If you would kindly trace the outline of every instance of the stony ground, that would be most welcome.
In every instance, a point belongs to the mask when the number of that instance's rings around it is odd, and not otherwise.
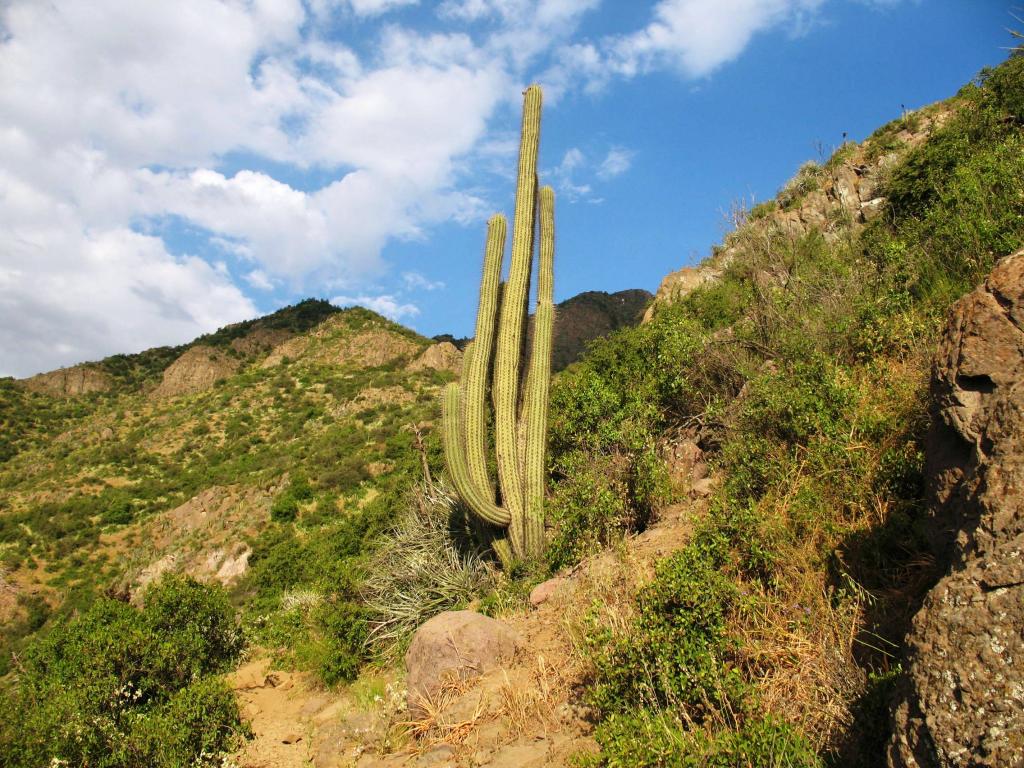
[[[271,671],[265,658],[256,658],[240,668],[230,679],[255,736],[233,758],[238,768],[285,768],[311,765],[317,768],[377,768],[407,766],[518,768],[569,766],[573,754],[595,750],[586,708],[581,704],[581,687],[590,668],[581,635],[587,611],[596,604],[608,616],[627,621],[637,586],[651,576],[654,562],[684,545],[695,517],[703,511],[703,500],[697,499],[667,508],[649,530],[534,589],[529,608],[500,617],[520,638],[519,648],[510,664],[481,676],[445,687],[423,714],[411,720],[405,708],[404,670],[373,671],[350,688],[335,692],[325,691],[302,673]]]

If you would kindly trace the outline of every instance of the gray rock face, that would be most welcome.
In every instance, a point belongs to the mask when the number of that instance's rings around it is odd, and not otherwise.
[[[927,452],[929,491],[937,529],[951,541],[950,569],[928,595],[906,640],[907,675],[894,711],[894,731],[887,757],[891,767],[924,768],[955,766],[1024,766],[1024,251],[1001,260],[984,284],[955,304],[935,362],[932,380],[934,411]]]
[[[498,667],[513,657],[519,642],[516,633],[501,622],[471,611],[444,612],[423,624],[416,632],[405,658],[407,672],[408,708],[413,717],[425,713],[425,704],[434,701],[446,681],[472,678]]]

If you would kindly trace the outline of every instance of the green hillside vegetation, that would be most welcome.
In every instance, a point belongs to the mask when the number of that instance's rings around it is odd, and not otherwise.
[[[204,393],[155,400],[133,384],[117,391],[64,400],[29,393],[13,383],[3,389],[5,408],[26,424],[18,450],[0,466],[0,576],[21,587],[13,620],[4,624],[0,641],[0,667],[15,701],[23,701],[27,690],[46,711],[82,706],[75,721],[94,723],[85,704],[100,692],[83,689],[69,699],[57,694],[68,680],[50,677],[54,654],[68,632],[77,638],[65,653],[75,655],[76,643],[108,644],[94,633],[112,610],[126,622],[140,621],[137,611],[116,601],[130,585],[129,572],[167,552],[184,553],[211,532],[170,531],[169,550],[154,550],[153,537],[168,525],[160,516],[210,488],[241,500],[241,515],[225,518],[213,532],[224,540],[250,543],[248,574],[230,589],[247,640],[270,648],[281,663],[312,670],[329,684],[352,679],[365,657],[366,610],[355,600],[366,560],[378,540],[406,508],[408,491],[422,479],[421,450],[439,464],[439,445],[427,433],[421,441],[417,425],[430,426],[439,389],[452,375],[431,369],[408,371],[405,365],[430,342],[367,310],[356,308],[335,313],[311,335],[302,355],[267,368],[260,365],[261,357]],[[0,753],[34,755],[46,747],[70,755],[42,716],[28,721],[25,730],[0,732]],[[227,716],[219,689],[203,688],[201,699],[180,699],[180,706],[207,708],[212,719]],[[97,765],[150,765],[134,747]],[[347,351],[390,357],[379,366],[344,358]],[[198,729],[186,746],[207,749],[199,719],[190,721]],[[162,716],[152,715],[145,728],[159,730]],[[26,671],[17,659],[38,659],[38,666]],[[143,598],[169,588],[160,580]],[[149,651],[124,648],[110,653],[141,654]],[[159,742],[158,731],[137,737]],[[234,331],[213,338],[239,338]]]
[[[564,371],[553,389],[554,567],[570,564],[627,531],[642,529],[666,486],[653,446],[680,431],[700,439],[725,480],[686,548],[661,564],[653,582],[640,592],[628,627],[595,605],[590,643],[595,660],[589,698],[598,713],[597,737],[603,750],[595,766],[880,765],[886,725],[885,694],[899,670],[895,662],[906,624],[934,577],[935,554],[928,545],[923,497],[923,451],[930,358],[950,304],[986,276],[996,259],[1024,247],[1024,57],[1015,56],[929,112],[950,111],[949,119],[887,175],[885,213],[857,234],[843,226],[837,239],[816,231],[797,239],[778,233],[764,239],[743,225],[728,238],[740,251],[721,279],[658,311],[651,323],[596,343],[585,361]],[[919,117],[912,113],[870,136],[866,150],[880,155],[897,148],[896,133]],[[785,208],[792,185],[760,211]]]
[[[57,764],[51,759],[58,754],[62,765],[89,766],[147,765],[155,767],[213,764],[215,757],[238,742],[245,733],[233,695],[217,674],[227,669],[237,656],[243,642],[224,592],[187,579],[169,578],[148,593],[142,610],[109,598],[101,598],[74,623],[58,627],[19,660],[20,685],[0,703],[0,765],[32,767]]]

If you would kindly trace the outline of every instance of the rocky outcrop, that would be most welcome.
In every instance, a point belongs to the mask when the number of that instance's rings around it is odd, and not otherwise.
[[[933,416],[927,451],[929,489],[939,545],[945,534],[950,569],[927,596],[906,640],[906,675],[894,712],[894,731],[887,757],[891,768],[1024,765],[1024,251],[1001,260],[983,285],[956,303],[939,348],[932,375]]]
[[[556,304],[552,344],[552,371],[560,371],[580,358],[591,341],[608,335],[622,328],[635,326],[639,324],[653,297],[648,291],[640,289],[629,289],[610,294],[602,291],[587,291]],[[528,332],[528,345],[532,335],[532,317]]]
[[[166,398],[201,392],[213,387],[216,382],[233,374],[241,366],[241,361],[228,355],[220,350],[204,345],[197,345],[187,350],[165,369],[161,383],[153,392],[154,398]]]
[[[414,372],[429,369],[459,373],[462,363],[462,353],[455,345],[447,341],[443,341],[432,345],[425,350],[407,366],[407,370]]]
[[[517,634],[502,622],[471,611],[454,611],[439,614],[422,625],[415,634],[405,658],[407,672],[408,708],[412,716],[422,715],[430,702],[435,702],[439,693],[446,682],[465,680],[481,675],[512,660],[519,642]]]
[[[112,385],[110,377],[103,371],[90,365],[83,364],[35,375],[23,381],[24,386],[31,391],[56,397],[68,397],[109,391]]]
[[[172,509],[160,513],[146,520],[139,531],[140,545],[133,546],[125,557],[121,538],[126,530],[104,538],[109,552],[121,558],[125,572],[118,587],[138,602],[147,586],[165,573],[183,573],[202,581],[216,581],[226,586],[234,583],[246,573],[252,549],[246,542],[268,522],[271,499],[278,489],[262,489],[234,486],[212,486]]]
[[[949,112],[918,113],[913,130],[905,128],[893,132],[887,138],[889,147],[898,148],[879,153],[874,150],[870,139],[862,144],[847,143],[826,164],[806,163],[773,201],[769,201],[737,216],[737,228],[711,256],[695,266],[683,268],[664,277],[653,300],[643,317],[645,323],[651,320],[658,306],[679,301],[698,288],[718,279],[739,253],[748,249],[750,241],[779,236],[799,238],[815,230],[822,232],[827,239],[834,239],[850,228],[855,230],[886,212],[886,199],[881,196],[882,179],[906,151],[924,142],[933,130],[947,119]]]
[[[340,313],[321,323],[312,333],[292,338],[275,347],[261,365],[264,369],[274,367],[286,361],[301,358],[331,365],[348,365],[360,367],[376,367],[391,363],[404,357],[408,359],[422,350],[422,343],[387,327],[375,327],[371,325],[357,330],[352,328],[348,316],[344,313]]]

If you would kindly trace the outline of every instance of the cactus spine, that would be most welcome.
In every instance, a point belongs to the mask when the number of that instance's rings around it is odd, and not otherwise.
[[[444,391],[442,412],[443,442],[448,470],[459,496],[479,519],[491,525],[507,529],[507,539],[498,536],[492,543],[502,562],[539,556],[543,548],[544,522],[545,460],[553,317],[554,196],[550,186],[540,190],[540,251],[537,305],[528,375],[520,393],[524,333],[537,223],[537,156],[540,129],[541,89],[534,84],[525,91],[509,277],[503,291],[500,279],[506,235],[505,217],[497,214],[489,220],[474,342],[466,349],[461,384],[449,384]],[[499,507],[487,469],[486,394],[492,359],[495,442],[501,502]]]

